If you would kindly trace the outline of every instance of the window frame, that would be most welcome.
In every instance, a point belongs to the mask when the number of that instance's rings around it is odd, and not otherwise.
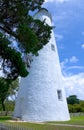
[[[63,100],[62,91],[63,90],[59,89],[57,91],[57,96],[59,101],[62,101]]]
[[[51,44],[51,50],[54,51],[55,51],[55,45],[53,44]]]

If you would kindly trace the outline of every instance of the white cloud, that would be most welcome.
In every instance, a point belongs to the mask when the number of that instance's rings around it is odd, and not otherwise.
[[[65,60],[61,62],[61,68],[64,69],[65,69],[67,64],[70,63],[75,63],[79,61],[79,60],[76,56],[72,56],[72,57],[68,59],[69,58],[63,59]],[[76,68],[78,68],[77,65]],[[74,68],[75,68],[75,67],[74,66]],[[68,68],[67,67],[67,69],[68,69]]]
[[[83,44],[81,46],[84,50],[84,44]]]
[[[76,62],[79,60],[74,56],[72,56],[72,57],[68,59],[69,58],[63,59],[65,60],[60,63],[61,67],[62,73],[64,76],[71,76],[75,73],[78,73],[83,71],[84,70],[84,66],[80,65],[81,66],[77,65],[76,66]],[[74,57],[76,58],[73,58]]]
[[[77,95],[79,99],[80,99],[84,100],[84,73],[72,74],[70,71],[69,73],[67,72],[71,69],[75,69],[79,70],[80,69],[84,69],[84,67],[82,66],[69,66],[66,64],[71,63],[75,63],[79,60],[74,56],[72,56],[72,57],[68,59],[67,57],[62,63],[61,61],[61,64],[62,72],[64,76],[63,79],[65,84],[65,88],[66,94],[67,96],[72,95]]]
[[[69,62],[68,58],[66,59],[65,60],[61,62],[61,68],[64,69],[66,68],[66,64]]]
[[[67,96],[75,94],[76,95],[77,95],[79,99],[83,99],[84,101],[84,73],[79,73],[79,74],[71,76],[67,77],[69,76],[63,78],[65,83],[65,88]]]
[[[71,66],[67,68],[67,70],[74,69],[84,69],[84,66]]]
[[[79,59],[75,56],[72,56],[70,59],[71,64],[72,63],[76,63],[78,60]]]
[[[61,67],[64,68],[65,68],[64,65],[65,67],[67,63],[75,63],[79,61],[79,60],[76,56],[72,56],[72,57],[68,59],[69,58],[63,59],[65,60],[61,62]]]

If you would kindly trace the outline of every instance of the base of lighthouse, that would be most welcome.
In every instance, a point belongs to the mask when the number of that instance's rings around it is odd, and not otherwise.
[[[62,121],[69,120],[70,118],[67,105],[66,98],[64,90],[64,85],[65,87],[62,77],[62,75],[59,60],[56,44],[56,43],[53,31],[52,30],[51,38],[49,42],[43,49],[39,51],[39,56],[35,57],[33,57],[33,62],[31,63],[30,72],[28,76],[29,77],[23,78],[21,79],[20,86],[17,97],[16,102],[14,113],[14,118],[20,118],[21,120],[34,122],[55,121]],[[51,26],[52,26],[51,19],[51,17],[47,10],[43,9],[40,10],[40,11],[36,13],[35,18],[43,20],[46,19],[46,22]]]
[[[51,80],[49,82],[48,79],[45,83],[44,78],[45,72],[44,75],[42,73],[42,77],[39,78],[37,75],[37,74],[32,73],[31,75],[30,73],[30,77],[23,79],[22,78],[21,85],[21,89],[19,90],[19,94],[17,98],[16,105],[14,113],[14,118],[18,118],[24,121],[38,122],[53,121],[65,121],[70,119],[67,106],[64,90],[59,86],[58,90],[55,85],[58,84],[59,81],[56,81],[56,83],[51,83],[52,77]],[[33,80],[31,80],[32,74],[34,74],[35,75]],[[59,92],[63,93],[61,94],[63,95],[58,95]],[[25,88],[25,86],[27,86],[26,89]],[[37,82],[37,84],[34,83]],[[52,76],[53,78],[53,75],[51,75]],[[50,77],[45,77],[48,78]],[[63,97],[58,97],[61,96]],[[29,81],[29,85],[28,83]],[[25,89],[25,91],[23,90]],[[37,80],[38,79],[40,80]]]
[[[40,51],[40,53],[38,57],[34,57],[34,59],[31,65],[30,72],[29,76],[21,79],[20,86],[17,99],[16,98],[16,102],[14,114],[14,118],[19,118],[24,121],[38,122],[53,121],[63,121],[68,120],[70,119],[67,104],[64,89],[64,84],[60,70],[59,65],[57,61],[53,60],[53,58],[56,58],[54,54],[51,49],[51,53],[52,51],[51,55],[47,54],[50,53],[48,50],[46,53],[46,50],[49,44],[48,45],[44,47],[44,49]],[[52,65],[50,63],[51,61]],[[48,56],[43,56],[46,55]],[[53,69],[52,67],[53,65]],[[42,60],[43,59],[45,60]]]

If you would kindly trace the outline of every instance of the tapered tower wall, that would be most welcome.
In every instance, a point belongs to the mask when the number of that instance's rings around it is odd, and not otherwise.
[[[51,38],[48,44],[44,46],[42,50],[39,51],[39,56],[37,57],[33,57],[33,61],[31,64],[30,73],[28,77],[24,78],[21,79],[20,86],[17,99],[14,113],[14,117],[16,118],[18,117],[26,121],[61,121],[68,120],[70,119],[66,101],[66,98],[64,90],[64,83],[62,79],[62,75],[60,66],[58,54],[57,50],[56,43],[53,31],[52,30]],[[47,10],[43,9],[42,9],[37,13],[35,14],[34,18],[37,19],[43,20],[46,19],[46,23],[52,26],[51,17]]]

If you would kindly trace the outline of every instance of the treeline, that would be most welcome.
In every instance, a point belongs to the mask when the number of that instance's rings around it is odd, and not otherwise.
[[[10,105],[9,109],[10,109],[13,103],[13,100],[14,102],[18,89],[19,85],[19,81],[18,77],[17,79],[13,81],[7,80],[3,78],[0,77],[0,110],[3,109],[1,110],[5,111],[9,108],[6,108]],[[9,98],[10,96],[11,100],[10,102]]]
[[[67,100],[69,111],[71,113],[84,112],[84,101],[79,99],[78,99],[76,95],[72,95],[68,97]]]
[[[0,111],[10,111],[14,111],[15,101],[6,100],[4,103],[5,107],[5,110],[3,108],[1,102],[0,105]]]

